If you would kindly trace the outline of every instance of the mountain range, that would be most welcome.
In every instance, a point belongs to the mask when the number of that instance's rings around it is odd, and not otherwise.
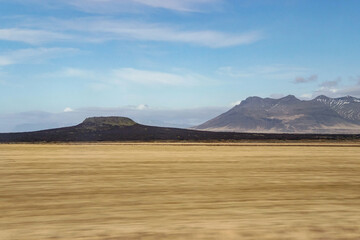
[[[265,133],[328,133],[332,134],[347,133],[360,133],[360,99],[349,96],[338,98],[330,98],[323,95],[317,97],[311,100],[300,100],[292,95],[278,99],[254,97],[250,97],[240,103],[228,111],[194,128],[198,130],[219,131]]]
[[[279,99],[250,97],[228,111],[192,129],[171,128],[143,125],[125,117],[92,117],[75,126],[51,129],[31,132],[5,133],[0,133],[0,143],[17,142],[87,142],[110,141],[226,141],[253,140],[360,140],[360,99],[349,96],[340,98],[331,98],[324,96],[319,96],[312,100],[299,100],[294,96],[290,95]]]
[[[360,140],[360,135],[338,134],[275,134],[224,132],[201,131],[197,130],[174,128],[158,127],[139,124],[128,118],[124,117],[93,117],[85,119],[82,123],[75,126],[38,131],[17,133],[4,133],[0,134],[0,143],[5,143],[24,142],[28,143],[51,142],[105,142],[144,141],[207,141],[213,142],[230,141],[246,141],[250,140],[263,141],[269,140],[273,141],[302,140]]]

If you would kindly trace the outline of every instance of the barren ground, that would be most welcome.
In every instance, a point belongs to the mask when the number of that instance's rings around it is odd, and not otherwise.
[[[279,240],[283,239],[350,240],[360,239],[360,144],[340,143],[276,144],[22,144],[0,144],[0,240],[88,239],[93,240],[172,239],[228,239]]]

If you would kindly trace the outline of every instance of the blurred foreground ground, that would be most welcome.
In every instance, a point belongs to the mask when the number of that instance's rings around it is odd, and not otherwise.
[[[0,240],[87,239],[91,240],[174,239],[234,239],[279,240],[283,239],[360,240],[360,145],[338,143],[327,144],[315,143],[302,146],[287,144],[265,144],[219,145],[205,144],[53,144],[35,145],[5,144],[0,146]]]

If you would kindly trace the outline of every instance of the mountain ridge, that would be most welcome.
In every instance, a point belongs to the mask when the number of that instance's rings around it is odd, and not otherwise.
[[[300,100],[293,95],[289,95],[282,98],[276,99],[271,98],[249,97],[228,111],[194,128],[199,130],[218,131],[247,132],[278,133],[329,133],[333,134],[340,133],[360,133],[360,99],[354,97],[348,96],[337,98],[331,98],[321,95],[311,100]]]

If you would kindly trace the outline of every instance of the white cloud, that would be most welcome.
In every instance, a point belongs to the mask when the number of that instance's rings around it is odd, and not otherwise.
[[[204,5],[212,4],[220,1],[212,0],[166,0],[168,1],[160,0],[131,0],[134,2],[143,4],[147,6],[158,8],[163,8],[178,11],[197,11],[201,10],[200,7],[204,7]]]
[[[153,23],[135,22],[95,17],[88,18],[81,18],[68,20],[58,19],[33,19],[24,21],[23,25],[27,27],[40,28],[50,32],[55,31],[64,32],[66,36],[71,36],[67,40],[76,41],[83,41],[96,43],[98,42],[130,40],[145,41],[181,43],[216,48],[230,47],[254,43],[264,38],[261,31],[252,31],[240,33],[229,33],[211,30],[185,30],[178,26]],[[64,41],[64,38],[59,39]]]
[[[8,57],[0,56],[0,66],[4,66],[13,64],[13,62]]]
[[[184,43],[209,47],[215,48],[228,47],[253,43],[262,39],[262,33],[254,31],[238,34],[218,32],[218,31],[205,30],[195,31],[181,30],[176,27],[156,24],[150,24],[129,22],[111,21],[108,20],[104,21],[96,21],[87,23],[87,27],[81,28],[90,30],[88,31],[102,32],[106,33],[105,37],[108,39],[115,39],[119,40],[124,39],[130,39],[146,41],[173,42]]]
[[[45,61],[45,60],[55,58],[66,55],[66,54],[70,54],[74,53],[78,51],[77,49],[69,48],[29,48],[25,49],[21,49],[7,52],[3,53],[0,53],[0,66],[5,66],[14,64],[27,63],[37,63]]]
[[[68,107],[67,106],[64,110],[64,112],[73,112],[74,110],[72,108]]]
[[[12,41],[21,42],[38,45],[43,43],[55,41],[71,40],[72,38],[70,35],[43,30],[25,29],[13,28],[10,28],[6,29],[0,29],[0,40]]]
[[[171,85],[187,85],[192,84],[196,81],[196,77],[189,75],[180,75],[171,73],[152,71],[142,70],[131,68],[122,68],[120,69],[114,70],[112,76],[113,76],[113,80],[117,82],[128,81],[143,84],[154,85],[152,84]]]
[[[303,94],[299,97],[302,99],[306,99],[307,100],[312,99],[313,95],[309,93],[304,93],[306,94]]]
[[[92,71],[83,69],[71,68],[65,68],[61,73],[62,76],[69,77],[84,78],[91,79],[95,78],[95,73]]]
[[[256,77],[257,78],[265,79],[286,80],[293,79],[297,75],[301,74],[305,74],[309,72],[309,69],[301,67],[297,67],[280,64],[273,64],[275,65],[261,66],[257,66],[244,69],[237,69],[233,67],[229,66],[222,67],[217,70],[217,73],[221,75],[228,76],[232,78],[241,79],[247,79]]]
[[[92,70],[76,68],[72,67],[67,67],[58,71],[45,73],[44,73],[38,76],[44,78],[52,78],[59,79],[57,78],[65,79],[63,78],[74,79],[81,79],[90,80],[94,81],[108,78],[109,76],[104,73],[98,73]]]
[[[94,13],[101,13],[105,14],[107,13],[138,12],[142,12],[143,9],[147,7],[150,8],[158,8],[181,12],[202,12],[206,10],[213,9],[223,2],[223,0],[60,0],[56,1],[52,0],[16,0],[17,2],[21,2],[27,4],[31,3],[35,3],[47,6],[51,8],[65,6],[70,6],[81,11],[89,12]]]
[[[70,67],[71,68],[65,68],[59,71],[39,75],[39,77],[50,79],[48,78],[57,79],[66,79],[64,78],[73,79],[86,80],[89,84],[90,88],[96,91],[101,91],[115,85],[120,85],[124,86],[125,83],[132,83],[150,86],[164,85],[171,86],[192,86],[206,83],[207,84],[215,83],[217,81],[199,74],[189,72],[185,70],[178,69],[174,73],[149,70],[145,70],[132,68],[123,68],[107,70],[98,71],[74,68]]]
[[[243,101],[240,100],[235,102],[230,103],[230,106],[234,107],[234,106],[238,105]]]
[[[141,110],[148,109],[149,107],[149,106],[145,104],[141,104],[137,106],[136,109]]]

